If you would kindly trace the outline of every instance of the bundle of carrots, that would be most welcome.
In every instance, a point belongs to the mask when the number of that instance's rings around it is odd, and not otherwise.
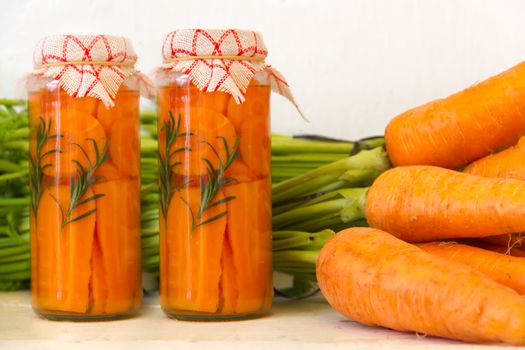
[[[519,139],[525,132],[525,62],[505,72],[451,96],[410,110],[394,118],[387,127],[385,137],[387,152],[395,168],[383,172],[367,190],[360,209],[371,228],[349,228],[338,233],[321,250],[316,269],[321,291],[333,307],[348,317],[365,324],[474,342],[503,342],[525,346],[525,251],[520,248],[522,236],[518,233],[525,232],[525,139]]]

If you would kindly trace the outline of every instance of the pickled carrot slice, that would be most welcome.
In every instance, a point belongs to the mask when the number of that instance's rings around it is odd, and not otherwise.
[[[200,205],[200,192],[199,188],[186,187],[174,195],[169,206],[165,233],[163,237],[167,246],[167,271],[169,275],[163,277],[169,296],[166,306],[169,309],[216,313],[219,306],[219,288],[221,272],[221,256],[227,217],[223,216],[206,224],[199,226],[192,232],[193,218],[197,215]],[[201,218],[201,223],[213,218],[226,210],[226,205],[222,203],[208,209]],[[214,201],[219,201],[224,198],[220,191]]]
[[[90,314],[97,315],[104,315],[108,296],[108,288],[106,280],[107,276],[104,267],[102,252],[98,236],[98,233],[95,233],[91,263],[92,272],[91,281],[91,305]]]
[[[231,154],[234,150],[236,134],[233,126],[224,115],[210,109],[198,108],[192,108],[188,113],[182,116],[180,125],[181,133],[191,133],[190,136],[177,138],[170,149],[171,158],[174,163],[180,162],[182,166],[173,168],[177,173],[187,175],[206,175],[208,166],[206,159],[214,169],[218,169],[221,163],[225,163],[228,157],[228,152]],[[176,151],[184,148],[192,150],[179,152]]]
[[[100,182],[109,181],[121,178],[122,176],[117,168],[111,160],[105,160],[95,171],[95,175],[97,178],[97,182]]]
[[[269,119],[269,106],[270,90],[268,86],[249,86],[245,95],[246,100],[243,103],[237,104],[235,100],[231,96],[228,103],[227,112],[227,116],[234,126],[237,132],[240,132],[244,121],[257,117],[265,119]]]
[[[85,97],[79,98],[70,96],[63,91],[60,92],[43,89],[41,91],[29,94],[28,101],[28,109],[31,126],[38,124],[41,117],[48,121],[50,119],[57,120],[63,115],[68,113],[66,112],[71,109],[83,112],[83,113],[94,117],[97,113],[98,106],[100,101],[98,99],[91,97]]]
[[[117,94],[114,101],[115,105],[109,108],[102,103],[99,104],[96,114],[98,120],[108,134],[110,133],[113,125],[117,120],[125,120],[129,119],[137,121],[139,113],[139,92],[126,90],[121,89]]]
[[[134,118],[126,118],[124,119],[120,119],[114,122],[111,128],[111,133],[108,135],[109,139],[109,146],[108,153],[109,157],[123,176],[134,177],[139,175],[140,169],[140,150],[139,127],[139,121]]]
[[[238,288],[238,297],[235,311],[240,314],[258,312],[267,302],[269,285],[271,285],[271,214],[270,183],[268,177],[264,179],[225,187],[225,196],[235,196],[234,200],[227,202],[228,211],[227,219],[228,236],[231,244]]]
[[[269,175],[271,166],[270,159],[271,150],[270,149],[270,139],[269,120],[265,117],[256,117],[245,121],[242,126],[240,136],[239,148],[242,161],[246,164],[253,174],[259,178],[264,177]]]
[[[221,283],[221,288],[222,292],[221,295],[222,307],[220,310],[220,314],[231,315],[236,314],[236,307],[238,296],[237,275],[233,258],[233,254],[227,231],[226,233],[223,246],[221,261],[222,266]]]
[[[105,149],[106,137],[104,130],[95,118],[78,110],[66,110],[61,116],[59,120],[54,120],[50,129],[50,134],[62,135],[60,137],[49,139],[42,148],[42,163],[50,166],[45,167],[44,173],[49,176],[55,176],[63,178],[67,178],[71,175],[75,175],[79,169],[79,165],[86,169],[97,161],[97,153],[100,157]]]
[[[50,187],[43,192],[38,209],[35,235],[36,241],[38,280],[32,282],[38,285],[38,306],[43,309],[82,313],[86,313],[89,306],[89,284],[91,276],[91,262],[92,248],[95,226],[95,215],[88,215],[76,221],[70,222],[63,226],[63,216],[69,207],[70,193],[69,185],[59,185]],[[69,218],[74,219],[86,214],[95,209],[94,201],[90,200],[73,210]],[[83,200],[93,196],[93,192],[88,189],[82,199]]]
[[[140,284],[140,191],[138,178],[134,180],[126,179],[122,179],[98,183],[93,186],[95,193],[105,195],[96,200],[97,211],[96,216],[96,228],[101,250],[108,291],[106,307],[106,313],[126,313],[132,311],[134,304],[134,299]]]
[[[218,92],[210,92],[200,91],[196,86],[191,86],[189,89],[189,100],[191,108],[202,108],[211,109],[217,112],[222,114],[226,114],[230,97],[230,95],[226,93],[217,91]]]
[[[234,178],[238,182],[249,182],[257,179],[253,172],[249,169],[242,159],[236,159],[228,168],[225,173],[226,176]]]

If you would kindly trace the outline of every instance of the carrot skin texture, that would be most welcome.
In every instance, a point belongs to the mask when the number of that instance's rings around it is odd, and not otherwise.
[[[505,178],[512,179],[525,180],[525,137],[522,137],[516,145],[494,154],[489,155],[473,162],[467,166],[464,170],[465,173],[486,177]]]
[[[439,99],[407,111],[395,117],[388,125],[385,132],[386,147],[392,162],[395,166],[408,165],[434,165],[452,169],[456,169],[506,146],[516,143],[519,137],[525,134],[525,79],[521,78],[525,75],[525,61],[500,74],[443,99]]]
[[[408,166],[390,169],[380,175],[369,189],[366,205],[366,214],[369,225],[387,232],[408,242],[421,242],[452,238],[480,237],[525,231],[525,181],[485,178],[441,168],[429,166]]]
[[[410,244],[402,241],[378,229],[354,227],[340,232],[322,248],[317,264],[317,276],[322,293],[333,307],[345,316],[365,324],[382,326],[400,331],[417,332],[448,338],[477,342],[504,342],[512,344],[525,344],[525,301],[515,291],[492,280],[474,269],[433,256]]]
[[[477,247],[469,246],[469,245],[450,242],[431,242],[429,243],[419,244],[418,247],[431,254],[451,261],[467,265],[481,272],[497,282],[513,289],[521,295],[525,295],[525,259],[487,250]]]

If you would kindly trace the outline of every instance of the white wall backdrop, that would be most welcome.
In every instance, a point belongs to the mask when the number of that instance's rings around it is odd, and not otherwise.
[[[138,69],[149,73],[160,61],[160,47],[164,35],[175,28],[247,28],[262,31],[269,50],[268,62],[279,69],[288,79],[298,100],[312,123],[304,123],[284,99],[275,95],[273,99],[272,114],[273,131],[287,133],[318,133],[344,138],[355,138],[382,133],[388,120],[395,115],[411,107],[448,94],[514,65],[525,59],[525,1],[485,0],[393,0],[271,0],[261,1],[239,0],[138,0],[120,1],[98,0],[3,0],[0,16],[0,96],[23,96],[23,90],[16,84],[22,74],[31,68],[32,48],[40,37],[48,34],[71,33],[79,34],[92,33],[120,34],[131,38],[139,55]]]

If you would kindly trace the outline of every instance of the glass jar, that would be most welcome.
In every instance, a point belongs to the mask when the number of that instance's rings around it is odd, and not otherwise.
[[[161,305],[167,316],[190,320],[213,320],[250,318],[266,313],[272,303],[271,224],[270,129],[269,109],[270,101],[270,88],[268,82],[252,80],[245,94],[246,101],[239,104],[227,93],[202,91],[190,82],[188,75],[179,73],[160,74],[157,91],[160,180],[160,289]]]
[[[108,107],[98,98],[73,96],[62,88],[58,78],[35,76],[28,82],[28,108],[30,131],[31,245],[31,296],[34,310],[43,317],[56,320],[89,320],[122,318],[134,315],[139,311],[142,297],[140,255],[140,151],[139,128],[139,90],[136,75],[132,74],[123,81],[114,99],[114,107]]]

